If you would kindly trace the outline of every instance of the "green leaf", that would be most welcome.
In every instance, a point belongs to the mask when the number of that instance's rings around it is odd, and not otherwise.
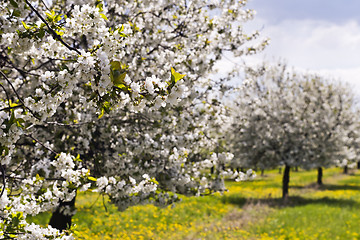
[[[99,114],[98,119],[102,118],[105,112],[103,107],[101,110],[100,116]]]
[[[64,15],[60,14],[56,16],[55,16],[54,20],[55,22],[59,22],[62,18],[63,16]]]
[[[111,107],[111,103],[109,102],[104,102],[104,106],[103,107],[106,113],[110,113]]]
[[[184,78],[186,75],[178,73],[179,72],[176,72],[174,68],[171,68],[171,80],[174,84],[175,83]]]
[[[50,13],[46,12],[45,13],[48,17],[53,18],[54,18],[55,14],[55,13],[52,9]]]
[[[47,17],[47,21],[51,22],[51,23],[55,22],[55,17],[56,19],[55,13],[52,9],[50,13],[46,12],[45,13]]]
[[[41,38],[43,38],[45,35],[45,31],[42,27],[41,29],[39,29],[38,37]]]
[[[96,178],[89,176],[88,175],[88,179],[91,181],[95,181],[96,183],[97,179]]]
[[[125,85],[124,78],[125,80],[126,75],[125,68],[126,70],[126,65],[121,64],[119,61],[113,61],[109,64],[111,65],[110,70],[110,77],[114,85],[118,87],[121,85]]]
[[[125,86],[124,83],[125,83],[124,80],[126,76],[126,72],[125,72],[121,74],[115,78],[114,79],[114,85],[120,88],[122,87],[120,86]]]
[[[54,31],[60,36],[61,36],[65,33],[64,32],[58,31]]]
[[[16,8],[18,8],[18,4],[13,0],[10,0],[10,4]]]
[[[26,127],[22,124],[25,123],[24,119],[20,118],[18,118],[17,120],[16,118],[16,123],[18,127],[22,128]]]
[[[78,154],[74,160],[75,161],[82,162],[82,160],[80,158],[80,154]]]
[[[124,91],[130,91],[131,89],[123,84],[117,84],[119,85],[115,85],[116,87]]]
[[[0,145],[0,154],[3,154],[4,151],[4,155],[2,156],[5,156],[9,154],[9,148],[5,146]]]
[[[111,61],[110,64],[110,70],[121,70],[121,65],[120,61]]]
[[[108,18],[104,15],[106,14],[102,14],[101,12],[100,16],[105,20],[108,21]]]
[[[44,180],[45,178],[40,176],[39,174],[36,174],[36,180],[40,181],[38,180]]]
[[[19,105],[18,103],[15,103],[10,100],[9,99],[9,103],[10,107],[15,107]]]
[[[177,82],[186,76],[186,75],[181,74],[177,72],[176,72],[174,68],[171,68],[171,80],[166,82],[168,83],[168,87],[168,89],[167,87],[169,93],[170,93],[172,88],[173,88],[176,82]]]
[[[102,118],[105,113],[109,114],[111,109],[111,103],[109,102],[104,102],[101,107],[101,112],[99,116],[98,115],[98,119]]]
[[[97,1],[96,6],[97,9],[98,7],[100,13],[101,12],[103,11],[103,4],[99,1]]]
[[[21,16],[21,12],[17,9],[15,9],[12,14],[12,15],[16,17],[20,17]]]

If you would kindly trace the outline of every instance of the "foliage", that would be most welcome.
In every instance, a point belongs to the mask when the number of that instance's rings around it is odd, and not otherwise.
[[[288,70],[284,64],[279,64],[268,66],[264,65],[257,69],[248,69],[247,86],[237,93],[237,97],[232,109],[233,123],[229,129],[228,138],[230,148],[235,155],[231,165],[235,167],[257,167],[264,169],[285,165],[283,180],[283,199],[287,199],[290,176],[290,167],[301,167],[306,169],[319,168],[319,183],[321,183],[321,167],[326,167],[337,164],[343,160],[353,162],[357,160],[358,131],[359,123],[352,93],[350,89],[339,84],[327,82],[323,77],[312,74],[306,74],[298,73],[293,70]]]
[[[95,191],[107,194],[120,210],[141,203],[169,204],[179,199],[175,193],[198,195],[224,190],[223,176],[240,174],[223,168],[224,164],[230,161],[232,154],[216,150],[216,136],[212,130],[214,126],[221,127],[225,117],[225,107],[219,102],[213,105],[213,92],[224,88],[222,82],[211,79],[214,64],[222,58],[224,52],[230,52],[237,56],[256,53],[267,45],[267,40],[252,44],[252,40],[258,37],[258,32],[248,35],[243,32],[242,25],[253,17],[253,11],[243,9],[246,1],[223,0],[219,1],[133,1],[53,0],[48,7],[46,1],[2,0],[0,7],[0,62],[1,72],[0,131],[1,169],[4,180],[0,202],[1,216],[0,224],[2,237],[23,239],[34,238],[42,239],[51,238],[71,239],[72,237],[51,227],[43,228],[25,221],[27,216],[54,209],[62,201],[71,201],[78,191]],[[65,208],[61,212],[66,215],[74,214],[73,209]],[[213,174],[208,173],[208,168],[217,168]]]
[[[353,95],[350,88],[334,82],[328,82],[323,77],[312,74],[302,74],[289,69],[283,64],[279,63],[278,65],[262,66],[257,70],[249,69],[247,87],[238,92],[238,96],[233,107],[233,124],[228,135],[231,148],[236,156],[233,161],[233,166],[244,167],[258,167],[262,169],[284,165],[294,167],[299,166],[306,169],[335,165],[339,160],[346,159],[350,161],[356,161],[356,145],[358,130],[358,123]]]

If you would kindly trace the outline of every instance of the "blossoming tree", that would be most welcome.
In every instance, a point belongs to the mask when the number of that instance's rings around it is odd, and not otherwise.
[[[281,63],[277,65],[263,66],[256,70],[249,70],[247,87],[239,92],[237,104],[233,109],[235,122],[230,130],[233,134],[229,134],[231,147],[235,156],[232,162],[233,166],[256,167],[263,169],[285,165],[285,169],[283,177],[283,199],[287,198],[290,175],[290,168],[299,166],[306,169],[317,168],[319,172],[318,183],[321,184],[322,168],[335,164],[338,160],[354,158],[352,144],[358,140],[352,136],[356,127],[357,118],[354,112],[355,108],[350,90],[337,84],[327,82],[321,77],[310,74],[301,74],[288,70],[285,65]]]
[[[198,194],[223,190],[222,176],[229,174],[243,176],[220,167],[231,160],[232,154],[215,150],[217,144],[212,128],[221,126],[225,117],[223,104],[214,100],[214,91],[224,88],[222,82],[210,78],[214,64],[222,58],[224,52],[230,52],[236,56],[255,53],[265,47],[267,40],[251,45],[247,44],[258,36],[258,32],[248,35],[242,32],[242,24],[253,17],[253,11],[243,9],[246,2],[229,0],[215,1],[112,1],[70,0],[56,1],[2,0],[0,7],[0,60],[1,94],[0,109],[1,135],[0,144],[2,185],[0,203],[0,236],[7,238],[27,239],[32,238],[41,239],[54,238],[69,239],[73,236],[58,232],[70,226],[76,192],[90,190],[109,195],[112,202],[122,209],[132,205],[144,203],[168,204],[178,199],[175,193]],[[49,228],[44,228],[26,222],[26,216],[55,209]],[[203,170],[215,167],[213,175]]]

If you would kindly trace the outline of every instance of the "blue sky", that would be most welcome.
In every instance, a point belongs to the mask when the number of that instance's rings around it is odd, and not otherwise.
[[[272,23],[278,23],[284,20],[293,19],[302,20],[306,19],[323,20],[335,23],[344,23],[350,19],[354,19],[360,22],[360,16],[359,12],[360,8],[360,0],[249,0],[248,7],[256,10],[261,17],[265,18]]]
[[[258,61],[264,60],[285,59],[289,65],[304,71],[315,71],[329,78],[350,83],[360,98],[360,0],[248,0],[247,8],[254,9],[257,13],[254,20],[245,24],[245,29],[249,31],[257,29],[261,29],[261,35],[271,38],[271,43],[262,54],[255,56]]]

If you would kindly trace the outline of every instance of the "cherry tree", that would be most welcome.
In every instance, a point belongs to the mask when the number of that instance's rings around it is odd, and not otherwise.
[[[221,128],[225,119],[225,107],[215,99],[215,92],[225,89],[222,79],[212,79],[214,64],[222,59],[224,53],[229,52],[236,56],[255,53],[267,46],[267,40],[251,43],[259,33],[247,34],[242,31],[242,25],[253,17],[254,11],[244,9],[246,1],[121,1],[62,0],[56,1],[2,0],[0,7],[0,51],[1,99],[0,106],[1,136],[0,143],[2,187],[0,202],[0,235],[5,238],[30,239],[72,239],[71,235],[58,231],[68,228],[74,211],[74,201],[78,191],[93,191],[109,195],[112,202],[122,209],[135,204],[150,203],[164,205],[178,200],[176,193],[199,195],[224,190],[222,177],[228,175],[244,178],[243,174],[226,170],[223,166],[231,160],[232,155],[224,151],[219,151],[213,128]],[[48,227],[44,228],[26,222],[26,215],[34,215],[46,211],[55,211]],[[217,168],[212,174],[207,172],[208,168]]]
[[[327,167],[331,165],[335,165],[337,161],[345,159],[354,159],[352,144],[358,140],[350,135],[354,132],[357,120],[354,110],[353,98],[350,90],[336,83],[327,82],[324,78],[313,74],[303,74],[288,69],[285,64],[280,63],[276,65],[264,65],[255,70],[250,68],[247,75],[247,86],[238,92],[236,104],[233,108],[233,122],[230,132],[228,141],[235,156],[232,163],[233,166],[250,167],[257,167],[264,169],[285,165],[283,180],[283,199],[287,198],[291,167],[301,167],[306,169],[317,168],[319,172],[318,183],[322,184],[322,167]]]
[[[323,167],[328,167],[332,165],[339,165],[339,162],[355,163],[358,158],[356,153],[357,151],[357,143],[359,140],[357,131],[358,119],[353,94],[348,86],[343,86],[337,83],[333,83],[327,82],[320,77],[313,76],[312,80],[307,80],[303,85],[303,92],[307,110],[304,119],[306,119],[309,129],[307,134],[310,156],[313,161],[305,168],[318,168],[318,175],[317,182],[320,186],[322,183]]]

